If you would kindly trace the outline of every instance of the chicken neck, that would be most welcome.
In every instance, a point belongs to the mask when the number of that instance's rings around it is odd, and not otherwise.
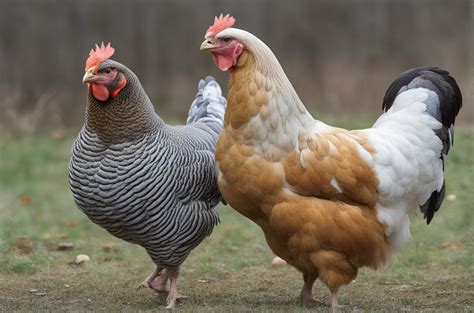
[[[106,143],[118,143],[135,140],[141,137],[145,134],[155,130],[161,126],[163,122],[155,112],[151,102],[137,78],[129,74],[128,77],[128,83],[118,96],[105,102],[100,101],[94,98],[92,94],[88,94],[88,101],[86,113],[86,127],[95,132],[102,141]]]
[[[277,60],[269,48],[263,42],[257,43],[249,50],[245,50],[240,57],[238,63],[231,71],[231,76],[226,113],[224,123],[226,132],[238,140],[244,139],[250,145],[256,149],[255,153],[265,155],[267,159],[277,161],[281,155],[297,148],[299,138],[307,136],[308,131],[315,122],[304,106]]]

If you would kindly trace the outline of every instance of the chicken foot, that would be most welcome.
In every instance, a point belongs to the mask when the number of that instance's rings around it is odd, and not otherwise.
[[[161,291],[165,291],[166,289],[166,285],[168,277],[167,270],[161,267],[157,266],[155,270],[149,275],[146,277],[144,281],[140,284],[138,288],[149,288],[154,290],[158,292]],[[156,277],[158,277],[157,281],[155,282]]]

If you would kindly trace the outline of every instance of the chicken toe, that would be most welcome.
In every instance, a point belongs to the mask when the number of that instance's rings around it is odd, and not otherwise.
[[[147,276],[143,282],[139,285],[137,289],[144,288],[152,288],[151,284],[152,285],[155,278],[161,273],[162,269],[162,268],[157,266],[154,271]]]

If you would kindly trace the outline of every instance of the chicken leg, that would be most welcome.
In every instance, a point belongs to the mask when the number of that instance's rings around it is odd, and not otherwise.
[[[317,305],[321,304],[321,302],[315,299],[312,290],[313,285],[317,278],[317,275],[311,274],[312,275],[304,274],[303,273],[304,284],[300,294],[300,301],[305,305]]]
[[[337,290],[335,291],[331,291],[331,307],[332,313],[336,313],[341,311],[341,309],[343,306],[338,304],[337,297]]]
[[[161,291],[165,291],[166,289],[167,278],[168,278],[167,270],[161,267],[157,266],[155,270],[149,275],[145,279],[139,286],[138,288],[143,288],[141,287],[150,288],[158,292]],[[155,281],[156,277],[158,277],[158,281],[156,283]]]
[[[184,298],[186,298],[186,296],[179,294],[177,290],[177,281],[179,274],[179,267],[175,267],[177,268],[168,269],[167,273],[168,277],[170,280],[170,288],[167,299],[166,300],[166,305],[167,303],[166,309],[171,309],[175,307],[176,300]]]

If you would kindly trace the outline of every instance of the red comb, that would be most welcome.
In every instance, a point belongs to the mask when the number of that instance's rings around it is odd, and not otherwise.
[[[222,12],[219,17],[216,16],[214,20],[214,24],[209,27],[206,34],[206,37],[213,37],[220,32],[232,26],[233,26],[236,21],[234,17],[230,16],[230,14],[225,15],[225,17]]]
[[[95,50],[91,48],[88,59],[86,60],[86,64],[85,69],[86,71],[90,68],[99,64],[103,61],[107,60],[108,59],[114,54],[115,50],[114,48],[110,46],[110,42],[109,42],[106,47],[102,41],[100,48],[96,43],[95,48]]]

